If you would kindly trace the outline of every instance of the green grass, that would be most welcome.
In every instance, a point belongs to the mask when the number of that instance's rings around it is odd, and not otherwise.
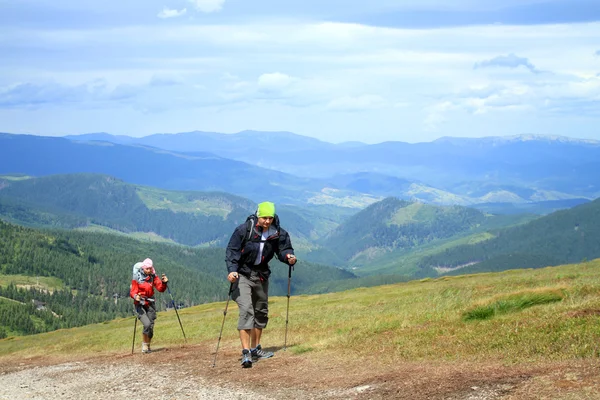
[[[4,275],[0,274],[0,286],[5,287],[12,283],[19,287],[34,287],[40,289],[52,290],[60,289],[64,288],[64,284],[60,279],[52,277],[34,277],[22,275]]]
[[[585,359],[599,359],[600,352],[600,259],[585,263],[543,268],[436,278],[371,288],[361,288],[338,293],[292,296],[289,310],[288,347],[292,353],[304,357],[318,357],[334,353],[342,357],[376,356],[380,363],[427,360],[496,361],[507,363]],[[131,349],[134,318],[130,317],[100,324],[24,337],[16,337],[0,340],[0,356],[21,358],[71,354],[127,354]],[[223,319],[224,301],[180,310],[180,316],[190,345],[197,344],[215,345]],[[287,297],[271,297],[270,302],[270,322],[263,335],[263,345],[280,346],[284,343]],[[184,343],[175,312],[160,312],[156,324],[154,346],[159,347],[179,346]],[[234,349],[239,347],[236,303],[230,302],[220,347]],[[479,308],[492,307],[494,317],[465,319],[465,315]]]
[[[213,195],[197,192],[171,191],[161,190],[156,188],[139,186],[137,192],[140,198],[146,205],[150,209],[165,209],[177,212],[182,212],[207,215],[218,215],[225,219],[232,210],[231,204],[223,201],[216,201],[217,195]]]
[[[478,306],[464,312],[463,319],[467,321],[472,320],[482,320],[491,318],[495,316],[512,312],[518,312],[530,307],[538,305],[546,304],[563,300],[564,296],[561,290],[555,289],[546,289],[542,290],[530,290],[512,294],[504,295],[499,298],[493,300],[487,304]]]
[[[369,205],[381,200],[382,198],[364,194],[358,194],[348,191],[330,188],[323,188],[321,192],[308,199],[307,202],[312,205],[332,205],[342,207],[361,209],[366,207]]]
[[[399,226],[414,222],[416,221],[416,216],[423,207],[423,203],[414,203],[404,207],[400,208],[391,216],[390,220],[386,222],[386,225],[399,225]]]
[[[23,304],[22,302],[12,299],[6,297],[0,296],[0,302],[15,303],[19,304]]]
[[[91,224],[88,226],[80,228],[77,228],[74,230],[86,232],[109,233],[109,234],[125,236],[142,241],[146,241],[162,243],[179,244],[174,241],[170,239],[165,238],[157,234],[149,232],[142,232],[126,233],[107,227],[95,224]]]

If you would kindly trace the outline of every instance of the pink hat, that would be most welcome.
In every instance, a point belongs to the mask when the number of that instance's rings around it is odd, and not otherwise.
[[[155,270],[153,266],[153,262],[150,258],[146,258],[142,263],[142,268],[152,268],[152,273],[155,273]]]
[[[143,262],[143,268],[153,267],[153,262],[150,258],[146,258]]]

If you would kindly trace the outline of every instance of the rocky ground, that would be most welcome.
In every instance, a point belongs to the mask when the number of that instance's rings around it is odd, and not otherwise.
[[[598,360],[576,361],[543,364],[505,365],[498,363],[470,363],[441,361],[409,362],[401,361],[392,365],[383,365],[375,359],[370,360],[358,359],[348,362],[348,357],[337,357],[333,354],[319,356],[304,354],[296,355],[289,351],[271,348],[277,352],[274,358],[257,362],[252,369],[241,369],[237,349],[225,348],[219,351],[217,362],[213,368],[214,349],[200,345],[172,348],[159,348],[151,354],[104,355],[67,358],[39,358],[23,360],[5,359],[0,367],[0,400],[29,399],[49,400],[60,399],[112,400],[207,399],[445,399],[449,400],[526,399],[600,399],[600,364]]]

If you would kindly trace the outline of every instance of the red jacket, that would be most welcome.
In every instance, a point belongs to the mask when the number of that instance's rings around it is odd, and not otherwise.
[[[154,296],[154,286],[159,292],[163,292],[167,289],[167,284],[162,282],[162,281],[158,276],[154,275],[148,275],[140,282],[134,279],[131,283],[130,295],[133,299],[138,293],[143,298],[150,298]],[[138,304],[140,302],[134,301],[134,304]]]

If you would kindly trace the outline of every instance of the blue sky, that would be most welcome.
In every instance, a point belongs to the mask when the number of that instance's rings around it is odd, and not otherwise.
[[[54,136],[98,132],[139,136],[197,130],[230,133],[247,130],[289,131],[331,142],[356,141],[375,143],[386,141],[424,142],[444,136],[472,137],[541,134],[600,140],[600,0],[453,0],[362,0],[131,0],[123,1],[55,0],[0,0],[0,131]]]

